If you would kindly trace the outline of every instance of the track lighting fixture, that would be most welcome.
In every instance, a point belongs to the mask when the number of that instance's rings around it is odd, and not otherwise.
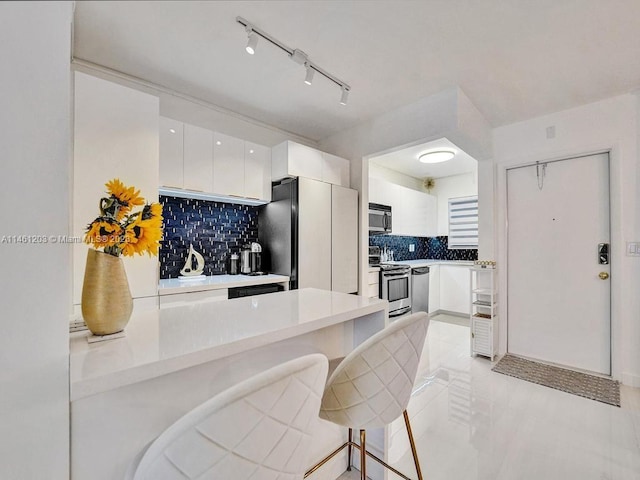
[[[315,72],[311,65],[307,63],[305,66],[306,66],[306,74],[304,82],[308,85],[311,85],[313,80],[314,72]]]
[[[306,70],[306,74],[304,82],[308,85],[312,84],[313,78],[316,72],[323,76],[334,83],[341,88],[341,92],[340,105],[346,105],[351,87],[347,84],[316,65],[308,59],[307,54],[298,49],[293,49],[285,45],[271,36],[267,33],[259,29],[240,16],[237,16],[236,21],[245,27],[248,37],[248,42],[246,48],[247,53],[253,55],[258,41],[258,37],[260,37],[287,53],[290,58],[297,63],[305,66]]]
[[[346,86],[344,84],[341,88],[342,92],[341,95],[340,104],[344,106],[345,105],[347,105],[348,98],[349,92],[349,88]]]
[[[247,26],[246,30],[248,35],[248,42],[246,48],[247,53],[254,55],[258,40],[258,36],[252,29],[252,28]]]

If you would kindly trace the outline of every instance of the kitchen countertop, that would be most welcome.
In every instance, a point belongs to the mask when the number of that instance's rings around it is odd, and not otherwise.
[[[385,312],[388,308],[387,301],[323,290],[308,288],[222,301],[175,306],[170,308],[135,311],[125,331],[126,337],[88,345],[87,332],[72,334],[70,344],[70,377],[72,401],[240,353],[378,312]]]
[[[198,280],[192,280],[166,279],[160,280],[158,290],[158,295],[166,295],[219,289],[276,283],[288,283],[290,278],[287,276],[272,274],[256,276],[238,275],[231,275],[225,274],[221,275],[206,276],[208,277]]]
[[[409,266],[413,268],[420,267],[435,265],[444,265],[461,266],[470,267],[474,265],[474,261],[462,261],[458,260],[454,261],[447,260],[429,259],[420,259],[416,260],[397,261],[389,262],[384,262],[384,263],[405,265]]]

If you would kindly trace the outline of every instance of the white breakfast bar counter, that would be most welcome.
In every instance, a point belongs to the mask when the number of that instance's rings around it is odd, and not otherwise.
[[[204,303],[195,303],[166,308],[135,311],[126,329],[124,338],[90,344],[86,340],[87,332],[73,334],[70,345],[72,479],[121,479],[133,459],[145,446],[181,416],[212,396],[245,378],[295,357],[314,352],[322,352],[330,358],[342,357],[355,346],[386,325],[388,318],[387,301],[314,289],[301,289],[258,296]],[[325,425],[319,431],[312,456],[319,458],[343,439],[343,433]],[[311,479],[335,479],[345,466],[336,464]]]

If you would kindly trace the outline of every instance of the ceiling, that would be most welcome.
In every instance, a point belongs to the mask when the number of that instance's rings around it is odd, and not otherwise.
[[[379,1],[342,1],[80,2],[75,3],[74,56],[156,83],[316,141],[358,123],[453,86],[459,86],[494,127],[631,91],[640,86],[640,0],[409,0]],[[245,53],[246,32],[235,20],[239,14],[288,46],[304,50],[314,62],[352,87],[348,106],[339,105],[340,88],[317,74],[312,86],[304,85],[304,68],[288,59],[285,53],[261,40],[253,57]]]
[[[428,177],[439,178],[473,172],[477,172],[477,161],[447,139],[443,138],[441,139],[395,151],[378,156],[370,158],[370,162],[415,178],[420,179]],[[438,150],[450,150],[456,153],[454,158],[445,162],[434,164],[428,164],[422,163],[417,159],[421,154],[430,151],[436,151]]]

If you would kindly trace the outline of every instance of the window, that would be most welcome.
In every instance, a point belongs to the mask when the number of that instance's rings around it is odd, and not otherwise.
[[[452,198],[448,201],[449,213],[449,226],[448,249],[478,249],[478,195],[466,197]]]

